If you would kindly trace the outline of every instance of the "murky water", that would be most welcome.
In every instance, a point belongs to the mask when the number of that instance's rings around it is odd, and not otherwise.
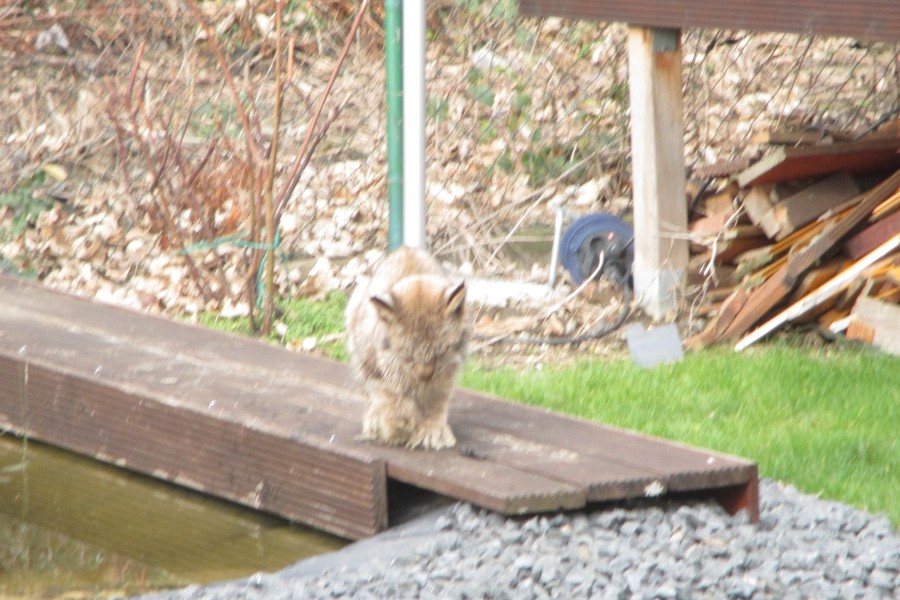
[[[152,589],[247,576],[258,571],[274,571],[307,557],[338,549],[347,542],[284,521],[50,447],[0,434],[0,597],[28,597],[85,596],[135,593]]]

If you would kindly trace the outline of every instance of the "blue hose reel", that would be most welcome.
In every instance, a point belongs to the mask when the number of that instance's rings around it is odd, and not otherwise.
[[[603,265],[596,278],[605,277],[623,286],[631,286],[632,267],[634,259],[634,233],[632,227],[613,215],[606,213],[596,213],[577,218],[563,235],[559,251],[560,261],[578,286],[595,271],[599,263],[599,254],[603,252]]]

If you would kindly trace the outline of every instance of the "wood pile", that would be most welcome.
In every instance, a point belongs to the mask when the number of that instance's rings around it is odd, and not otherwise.
[[[809,136],[809,132],[774,131],[754,139],[767,145],[758,160],[725,163],[696,170],[695,175],[719,186],[716,191],[695,193],[690,226],[692,256],[689,268],[694,314],[708,319],[703,330],[686,341],[694,349],[717,343],[736,343],[738,351],[788,323],[816,322],[836,333],[846,332],[847,337],[866,341],[900,355],[900,137],[900,120],[865,135]]]

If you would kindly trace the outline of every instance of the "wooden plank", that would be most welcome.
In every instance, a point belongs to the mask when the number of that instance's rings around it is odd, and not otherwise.
[[[683,142],[680,32],[630,27],[628,35],[629,81],[631,112],[631,139],[634,206],[635,252],[633,270],[635,297],[642,299],[643,307],[652,317],[661,317],[675,309],[683,291],[688,260],[686,183]]]
[[[769,264],[777,258],[773,250],[773,245],[768,245],[749,250],[734,258],[734,263],[736,264],[735,279],[739,281]]]
[[[744,197],[743,206],[751,220],[761,228],[769,238],[774,238],[778,231],[778,224],[772,220],[772,211],[775,204],[771,199],[774,190],[772,185],[757,185],[750,188]]]
[[[900,210],[900,189],[890,197],[884,201],[877,207],[873,211],[872,216],[869,220],[874,221],[879,220],[888,216],[894,212]]]
[[[740,279],[750,275],[755,271],[759,270],[755,275],[769,276],[786,262],[787,254],[796,249],[809,245],[814,238],[824,230],[849,214],[853,207],[852,206],[843,212],[821,219],[793,232],[788,236],[771,245],[748,251],[736,258],[738,267],[736,277]],[[767,272],[769,268],[772,272]]]
[[[698,201],[697,209],[708,215],[720,213],[729,214],[733,215],[735,211],[735,200],[741,191],[735,182],[731,182],[723,188],[716,192],[705,196]]]
[[[689,264],[688,275],[688,287],[701,285],[710,278],[719,286],[727,285],[738,281],[735,278],[736,268],[730,264],[721,264],[715,261],[711,251],[707,251],[701,254],[696,254],[692,256]],[[720,287],[715,290],[705,290],[705,297],[707,302],[713,301],[711,294],[720,289]],[[723,299],[727,294],[719,296]],[[710,266],[710,261],[714,262]]]
[[[750,295],[749,290],[740,287],[732,291],[722,303],[716,316],[708,322],[703,331],[685,340],[685,346],[690,349],[697,350],[715,343],[721,339],[727,329],[746,304]]]
[[[416,452],[359,441],[362,401],[345,365],[282,350],[274,346],[77,299],[0,275],[0,374],[0,426],[103,460],[291,518],[346,537],[362,537],[387,526],[387,478],[404,482],[508,514],[580,508],[588,501],[643,496],[650,492],[755,486],[749,462],[461,391],[451,404],[450,419],[460,447],[437,452]]]
[[[732,262],[738,257],[747,252],[760,249],[762,247],[766,246],[769,240],[763,235],[759,231],[755,226],[741,226],[745,229],[738,229],[728,233],[716,249],[716,259],[720,262]]]
[[[694,28],[730,29],[760,31],[778,31],[814,35],[831,35],[895,41],[900,39],[900,4],[893,0],[855,0],[851,7],[843,0],[796,0],[790,3],[779,0],[757,0],[751,3],[743,0],[518,0],[520,11],[524,16],[539,17],[553,16],[628,23],[645,26],[683,29]]]
[[[494,445],[480,446],[486,455],[517,449],[515,460],[523,461],[521,467],[544,474],[571,472],[570,476],[581,485],[588,486],[588,501],[615,499],[645,495],[648,487],[656,484],[669,491],[703,488],[710,485],[714,479],[720,486],[746,482],[750,474],[751,463],[742,459],[705,449],[695,448],[646,435],[576,419],[539,408],[519,405],[463,390],[456,399],[460,431],[477,429],[478,423],[490,423]],[[536,457],[550,455],[554,460],[535,461]]]
[[[794,289],[790,295],[788,301],[794,302],[807,295],[837,275],[841,270],[847,266],[848,261],[842,258],[835,258],[811,269],[801,277]]]
[[[860,341],[871,345],[874,340],[875,332],[872,328],[865,324],[856,320],[853,316],[849,318],[851,319],[847,325],[846,332],[847,339]]]
[[[847,240],[844,245],[844,249],[851,258],[855,260],[866,254],[878,246],[886,241],[895,234],[900,233],[900,212],[896,212],[870,226]]]
[[[859,194],[860,190],[855,181],[846,171],[840,171],[829,176],[798,192],[780,201],[773,209],[773,217],[779,228],[775,236],[776,240],[782,240],[797,229],[811,222],[829,210],[837,207],[851,198]]]
[[[742,187],[817,177],[839,171],[846,171],[855,175],[875,173],[900,167],[900,139],[878,139],[852,142],[846,142],[814,146],[789,147],[779,146],[768,149],[762,158],[737,176],[738,182]]]
[[[885,285],[891,285],[894,289],[891,295],[896,295],[900,289],[900,261],[895,261],[895,264],[887,269],[884,275],[885,281]]]
[[[24,362],[5,353],[0,356],[0,380],[17,384],[0,387],[0,428],[63,447],[120,466],[301,522],[343,537],[355,539],[373,534],[387,527],[386,474],[383,462],[331,452],[324,454],[317,449],[288,438],[254,430],[246,426],[205,416],[188,417],[170,403],[106,386],[80,374],[68,373],[30,357]]]
[[[900,305],[890,303],[866,296],[860,296],[857,300],[852,312],[858,322],[871,332],[871,343],[876,347],[893,355],[900,356]]]
[[[822,143],[832,137],[829,133],[822,130],[766,130],[754,134],[751,138],[751,144],[759,144],[802,145]],[[847,138],[846,134],[840,137]]]
[[[344,387],[351,379],[345,366],[283,351],[266,344],[251,343],[244,347],[244,362],[197,358],[202,352],[181,356],[163,345],[155,347],[145,336],[123,337],[103,329],[116,320],[112,319],[106,324],[96,323],[97,330],[59,331],[59,327],[42,327],[39,320],[26,318],[30,309],[14,309],[4,315],[27,324],[27,332],[15,337],[9,328],[3,342],[19,343],[28,339],[31,354],[47,351],[66,365],[88,375],[96,371],[108,387],[135,390],[132,398],[124,403],[138,403],[163,381],[177,389],[178,396],[165,398],[189,423],[201,418],[194,414],[212,412],[214,421],[225,418],[239,422],[252,422],[270,434],[374,461],[393,460],[388,469],[388,476],[440,493],[459,496],[478,505],[504,513],[576,508],[585,505],[585,492],[553,479],[528,474],[501,464],[471,460],[455,452],[420,454],[374,446],[357,441],[362,410],[361,398]],[[180,324],[199,339],[207,339],[206,351],[224,347],[228,353],[244,340]],[[260,362],[254,351],[275,352],[283,356],[280,366],[285,372]],[[193,424],[200,432],[214,425],[203,421]],[[219,495],[219,486],[197,488]],[[86,342],[93,349],[90,354],[78,351]],[[101,451],[101,455],[122,459],[117,454]],[[322,525],[288,514],[314,526]],[[297,359],[292,365],[286,365],[284,359]],[[143,330],[139,325],[128,333]],[[106,306],[112,313],[121,312]]]
[[[723,232],[727,223],[731,220],[734,215],[734,210],[729,210],[710,214],[691,221],[689,227],[692,237],[715,237]]]
[[[880,125],[873,131],[869,126],[863,127],[853,133],[853,139],[867,139],[890,138],[900,138],[900,118],[895,118]]]
[[[712,164],[700,166],[693,169],[693,176],[702,179],[706,179],[730,177],[747,168],[750,164],[750,159],[745,157],[728,160],[722,160]]]

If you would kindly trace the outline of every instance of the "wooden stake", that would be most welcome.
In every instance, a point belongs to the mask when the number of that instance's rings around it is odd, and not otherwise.
[[[632,176],[634,192],[635,246],[634,278],[636,297],[641,298],[643,307],[652,317],[659,318],[675,309],[684,285],[684,276],[688,261],[686,184],[683,141],[680,31],[630,27],[628,38],[629,71],[631,114]]]

